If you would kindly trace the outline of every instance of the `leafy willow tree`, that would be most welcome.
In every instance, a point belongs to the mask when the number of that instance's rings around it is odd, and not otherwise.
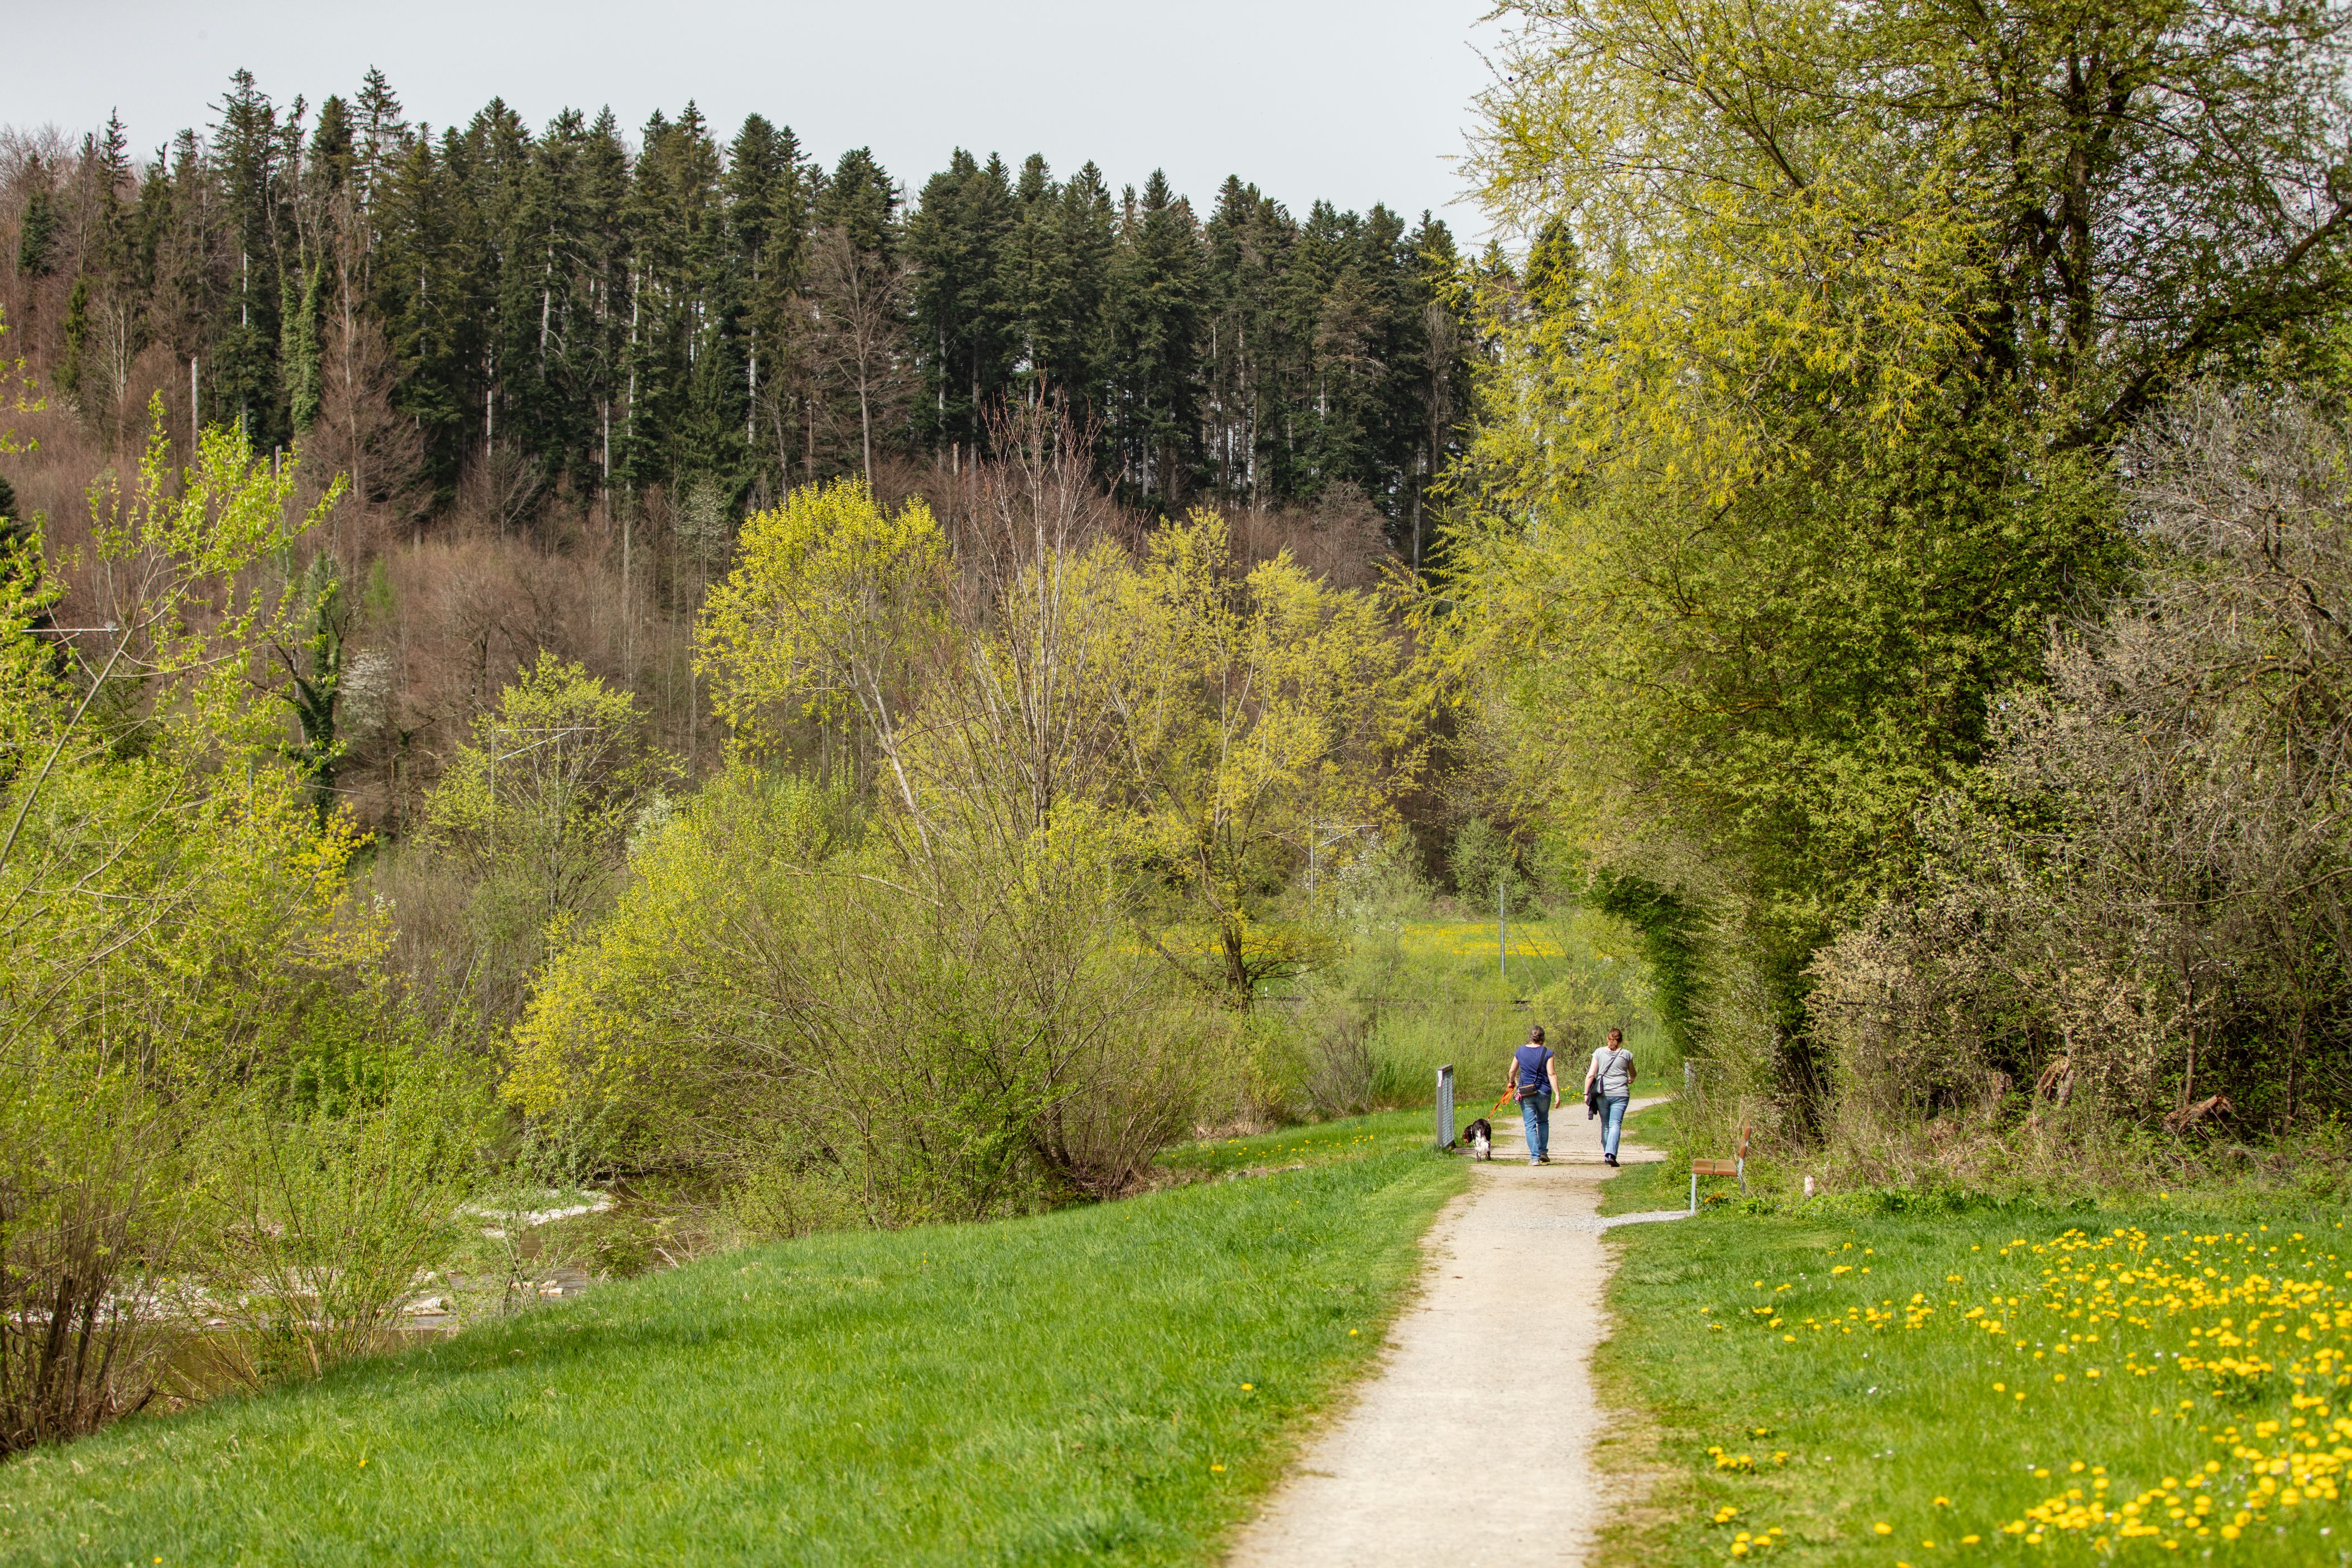
[[[1433,611],[1460,671],[1488,696],[1481,719],[1528,796],[1597,845],[1604,863],[1714,898],[1761,1003],[1723,1018],[1751,1039],[1780,1040],[1785,1084],[1812,1088],[1801,967],[1828,928],[1907,861],[1914,810],[1933,789],[1964,781],[1984,749],[1991,694],[2037,676],[2043,626],[2129,570],[2106,455],[2120,432],[2189,373],[2305,354],[2341,303],[2346,239],[2342,13],[2305,0],[2070,8],[1705,4],[1671,12],[1612,0],[1538,0],[1504,8],[1517,23],[1504,80],[1486,96],[1476,168],[1492,210],[1538,239],[1523,274],[1487,290],[1500,357],[1464,488],[1448,601]]]
[[[151,1279],[173,1267],[200,1221],[205,1188],[186,1163],[212,1113],[284,1066],[276,1034],[320,996],[347,988],[381,938],[374,922],[345,905],[346,867],[360,838],[346,817],[320,820],[299,774],[278,753],[279,715],[253,680],[269,644],[299,634],[299,595],[272,585],[268,570],[334,501],[302,517],[291,506],[295,482],[229,426],[208,431],[199,463],[173,472],[159,432],[131,472],[91,495],[91,547],[108,565],[102,607],[114,628],[91,658],[71,657],[38,623],[60,590],[34,539],[16,545],[0,571],[0,925],[10,959],[0,977],[0,1452],[75,1436],[146,1401],[163,1368]]]
[[[1114,702],[1131,763],[1126,788],[1142,852],[1174,897],[1157,943],[1176,966],[1209,993],[1246,1010],[1263,980],[1294,975],[1325,955],[1320,935],[1287,906],[1290,885],[1326,844],[1390,825],[1396,791],[1419,761],[1410,728],[1402,652],[1374,596],[1334,588],[1302,570],[1286,555],[1241,572],[1222,517],[1199,511],[1153,535],[1148,556],[1118,588],[1132,639],[1118,661]]]
[[[469,919],[477,1005],[487,1017],[505,1023],[518,1013],[530,977],[543,961],[551,936],[569,922],[603,912],[614,891],[631,832],[666,810],[665,786],[676,779],[676,761],[646,744],[638,704],[572,664],[545,654],[499,695],[494,708],[477,716],[470,743],[461,747],[427,802],[428,839],[473,873]]]

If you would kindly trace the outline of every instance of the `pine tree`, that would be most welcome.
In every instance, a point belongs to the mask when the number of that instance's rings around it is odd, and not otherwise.
[[[595,461],[599,490],[608,490],[615,474],[614,423],[626,372],[625,358],[628,324],[634,318],[634,246],[626,221],[630,161],[615,116],[607,106],[589,127],[581,155],[581,212],[583,252],[578,286],[586,295],[574,332],[578,346],[570,358],[584,394],[593,400]]]
[[[1423,568],[1430,532],[1426,517],[1431,494],[1446,467],[1463,450],[1471,370],[1472,332],[1454,288],[1461,262],[1449,229],[1424,210],[1419,226],[1407,243],[1413,259],[1412,299],[1419,305],[1418,372],[1412,388],[1419,405],[1420,429],[1405,475],[1408,499],[1399,539],[1414,571]]]
[[[635,483],[648,484],[733,470],[740,439],[740,382],[728,338],[721,157],[698,110],[690,103],[675,123],[657,111],[646,124],[629,195],[628,217],[635,245],[625,471]]]
[[[898,255],[902,241],[898,189],[867,149],[845,152],[816,193],[814,211],[815,227],[807,298],[812,369],[809,411],[811,447],[823,431],[827,458],[835,470],[854,465],[871,481],[876,452],[891,441],[902,423],[906,394],[903,282]]]
[[[920,365],[921,391],[917,405],[917,434],[931,447],[977,448],[988,403],[1002,396],[1012,382],[1018,308],[1007,293],[1016,215],[1005,169],[993,155],[984,167],[958,148],[948,170],[932,177],[907,226],[908,255],[913,272],[911,297],[913,339]]]
[[[401,104],[381,70],[371,67],[354,102],[351,183],[360,220],[358,286],[365,293],[369,285],[368,259],[375,246],[376,208],[415,136],[404,119]]]
[[[1147,505],[1168,511],[1182,505],[1199,474],[1200,431],[1195,340],[1201,321],[1201,238],[1188,202],[1174,194],[1161,172],[1154,171],[1139,201],[1131,188],[1125,193],[1114,267],[1110,329],[1114,364],[1110,414],[1122,482]]]
[[[1105,314],[1117,242],[1115,209],[1097,165],[1087,162],[1066,183],[1054,183],[1043,156],[1032,155],[1025,162],[1014,195],[1015,214],[1000,267],[1008,321],[1006,351],[1012,356],[1012,385],[1026,399],[1044,393],[1060,399],[1081,425],[1094,422],[1107,406],[1106,369],[1109,349]]]
[[[257,447],[267,448],[286,438],[278,354],[282,302],[287,284],[284,242],[292,173],[284,164],[284,132],[299,124],[302,108],[299,99],[283,122],[271,99],[259,89],[251,72],[240,69],[232,78],[232,90],[223,101],[211,159],[219,170],[228,238],[236,248],[234,317],[215,334],[215,396],[224,416],[236,418]]]
[[[453,129],[410,124],[387,78],[372,68],[353,93],[282,109],[244,71],[233,78],[209,145],[187,131],[137,173],[118,116],[86,140],[73,175],[28,161],[16,260],[22,273],[68,272],[60,376],[95,410],[128,381],[131,358],[151,341],[199,366],[204,413],[239,420],[265,448],[308,430],[324,405],[371,402],[423,447],[436,505],[493,465],[500,496],[560,484],[576,495],[709,481],[730,504],[913,448],[961,453],[982,444],[993,402],[1051,393],[1099,434],[1103,476],[1151,508],[1179,508],[1200,492],[1275,506],[1351,485],[1390,514],[1402,549],[1424,536],[1427,489],[1459,445],[1468,366],[1480,351],[1449,294],[1458,260],[1443,225],[1317,206],[1303,224],[1238,177],[1226,182],[1205,225],[1160,173],[1118,201],[1092,162],[1060,182],[1039,155],[1017,169],[957,151],[905,214],[900,187],[864,148],[824,170],[806,161],[789,130],[750,115],[723,150],[695,107],[649,120],[634,157],[611,115],[562,110],[537,135],[500,99]],[[370,363],[368,385],[321,358],[346,349]]]
[[[1203,235],[1207,256],[1205,289],[1211,313],[1203,372],[1212,465],[1220,493],[1255,505],[1287,493],[1290,444],[1284,376],[1288,338],[1281,292],[1296,244],[1296,227],[1281,206],[1234,175],[1228,177]]]
[[[468,302],[462,296],[461,267],[452,254],[457,245],[457,198],[444,158],[425,127],[419,127],[381,182],[374,202],[373,222],[380,239],[372,267],[378,309],[397,366],[394,395],[394,408],[411,420],[425,443],[427,474],[438,498],[452,493],[461,455],[467,412],[460,386],[463,315]]]
[[[29,188],[21,222],[16,267],[21,274],[34,277],[47,276],[52,268],[54,246],[60,219],[51,188],[52,177],[37,153],[26,160],[25,180]]]
[[[744,442],[752,484],[767,486],[770,496],[783,486],[797,426],[789,408],[796,349],[793,297],[804,280],[812,185],[790,127],[779,129],[756,113],[748,117],[729,151],[727,189],[744,371]]]

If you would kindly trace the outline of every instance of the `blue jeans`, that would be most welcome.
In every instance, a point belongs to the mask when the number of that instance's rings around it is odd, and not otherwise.
[[[1530,1160],[1549,1157],[1549,1113],[1553,1099],[1549,1088],[1540,1090],[1533,1096],[1519,1101],[1527,1145]]]
[[[1605,1157],[1615,1159],[1618,1152],[1622,1123],[1630,1103],[1630,1098],[1605,1098],[1602,1103],[1602,1149]]]

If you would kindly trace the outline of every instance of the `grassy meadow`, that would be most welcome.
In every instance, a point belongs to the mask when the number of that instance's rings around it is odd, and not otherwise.
[[[1609,1544],[1618,1560],[1685,1563],[1738,1560],[1806,1565],[2149,1562],[2184,1557],[2250,1563],[2341,1563],[2352,1548],[2352,1516],[2341,1504],[2352,1448],[2352,1239],[2340,1207],[2290,1201],[2229,1217],[2155,1192],[2139,1207],[2094,1212],[1862,1197],[1759,1213],[1734,1200],[1711,1203],[1696,1219],[1613,1231],[1622,1261],[1610,1295],[1617,1328],[1597,1358],[1605,1396],[1622,1409],[1602,1457],[1642,1501],[1617,1517]],[[1676,1205],[1686,1196],[1685,1166],[1629,1166],[1610,1186],[1609,1207],[1620,1212]]]
[[[1206,1563],[1281,1467],[1297,1433],[1371,1354],[1418,1264],[1417,1237],[1466,1176],[1397,1114],[1171,1153],[1181,1185],[1136,1199],[988,1225],[825,1235],[729,1253],[257,1396],[223,1398],[178,1417],[134,1419],[68,1447],[29,1452],[0,1467],[0,1564],[291,1564],[478,1562],[518,1563]]]
[[[1652,1084],[1669,1082],[1680,1064],[1647,1005],[1645,976],[1628,933],[1602,917],[1565,912],[1549,917],[1510,921],[1507,970],[1495,920],[1467,921],[1443,915],[1370,923],[1351,936],[1352,955],[1336,978],[1370,1014],[1374,1103],[1391,1107],[1430,1104],[1437,1066],[1451,1062],[1457,1070],[1458,1105],[1499,1087],[1507,1057],[1532,1022],[1542,1022],[1564,1063],[1581,1063],[1608,1027],[1620,1027]]]

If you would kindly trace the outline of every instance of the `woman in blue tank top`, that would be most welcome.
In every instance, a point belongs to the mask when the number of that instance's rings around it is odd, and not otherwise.
[[[1507,1082],[1507,1092],[1515,1093],[1521,1110],[1530,1166],[1549,1164],[1549,1112],[1559,1092],[1557,1061],[1545,1045],[1545,1030],[1539,1025],[1531,1030],[1528,1043],[1516,1050]]]

